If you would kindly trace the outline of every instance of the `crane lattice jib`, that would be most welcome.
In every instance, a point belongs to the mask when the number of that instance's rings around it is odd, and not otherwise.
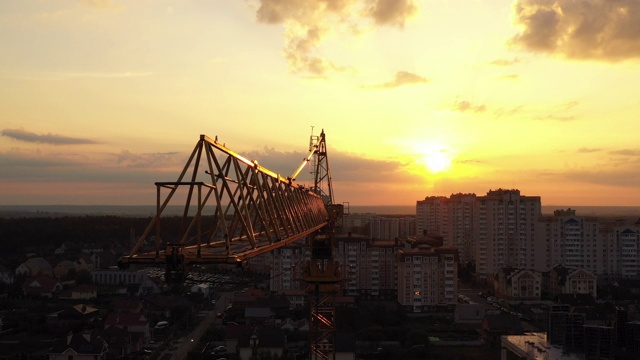
[[[176,182],[156,182],[157,204],[156,214],[135,244],[130,254],[121,258],[121,265],[136,263],[168,263],[177,262],[181,266],[192,263],[236,263],[283,246],[309,235],[328,224],[328,212],[321,196],[306,188],[295,184],[291,178],[285,178],[235,153],[219,142],[202,134]],[[181,213],[180,224],[177,229],[172,224],[168,231],[162,227],[168,212],[175,209],[173,204],[178,204]]]

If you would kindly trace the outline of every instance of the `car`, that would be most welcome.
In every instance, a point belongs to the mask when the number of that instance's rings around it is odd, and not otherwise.
[[[228,350],[227,349],[225,346],[218,346],[214,348],[211,353],[213,355],[217,355],[227,353]]]
[[[154,327],[154,329],[158,330],[160,329],[164,329],[168,327],[169,327],[169,323],[166,321],[159,321]]]

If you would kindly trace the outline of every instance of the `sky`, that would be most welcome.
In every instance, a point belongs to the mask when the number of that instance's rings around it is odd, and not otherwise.
[[[201,133],[218,138],[230,149],[278,173],[292,174],[307,154],[310,136],[325,130],[335,201],[359,205],[412,205],[428,196],[473,193],[483,195],[496,188],[518,188],[522,195],[541,196],[543,205],[594,206],[638,206],[640,202],[640,146],[638,134],[640,107],[640,2],[634,0],[139,0],[13,0],[0,2],[0,205],[154,205],[156,181],[175,181]],[[311,180],[300,175],[299,184]]]

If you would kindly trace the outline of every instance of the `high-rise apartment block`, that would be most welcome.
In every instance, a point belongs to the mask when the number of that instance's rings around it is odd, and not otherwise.
[[[445,246],[452,246],[458,249],[462,264],[471,261],[476,263],[476,271],[480,278],[489,279],[502,267],[510,266],[522,268],[532,268],[534,264],[535,227],[541,214],[541,200],[539,196],[522,196],[519,190],[490,190],[484,197],[473,194],[454,194],[449,197],[428,197],[416,204],[417,233],[442,235]]]
[[[400,238],[406,238],[416,234],[416,219],[412,216],[380,216],[376,215],[369,218],[370,235],[372,239],[388,240],[392,240]]]
[[[453,305],[457,303],[457,252],[451,248],[433,248],[427,245],[420,245],[416,247],[398,251],[398,302],[409,312],[420,312],[435,310],[437,306],[448,305]]]
[[[339,265],[342,276],[341,289],[343,295],[367,299],[398,301],[407,311],[416,312],[429,311],[455,304],[457,300],[457,275],[458,257],[456,249],[442,247],[442,239],[438,237],[413,237],[389,240],[375,240],[368,236],[348,233],[336,236],[333,246],[333,258]],[[276,250],[272,253],[270,290],[287,294],[299,295],[306,285],[301,281],[305,264],[309,257],[309,246],[301,244],[292,244]]]
[[[554,211],[553,215],[541,215],[541,198],[537,196],[523,196],[518,189],[489,191],[484,197],[473,194],[453,194],[449,197],[430,196],[416,202],[416,229],[418,234],[434,234],[443,236],[445,246],[458,248],[461,263],[473,262],[476,266],[476,274],[482,279],[492,279],[500,268],[509,267],[545,272],[557,265],[586,270],[598,277],[598,281],[611,282],[621,278],[640,278],[640,222],[632,223],[625,221],[606,221],[593,217],[577,216],[575,210],[570,209]]]

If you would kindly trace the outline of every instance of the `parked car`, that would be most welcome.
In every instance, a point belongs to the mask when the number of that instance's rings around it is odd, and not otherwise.
[[[158,330],[160,329],[164,329],[168,327],[169,325],[170,324],[166,321],[160,321],[155,325],[154,329]]]

